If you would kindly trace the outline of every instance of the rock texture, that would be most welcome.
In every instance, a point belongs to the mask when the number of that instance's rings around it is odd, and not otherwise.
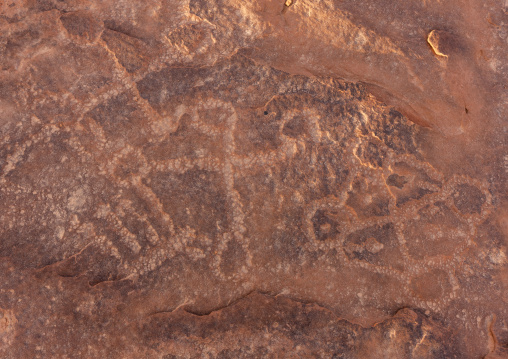
[[[504,0],[465,1],[461,0],[259,0],[140,0],[7,0],[0,3],[0,357],[11,358],[508,358],[508,130],[508,3]]]

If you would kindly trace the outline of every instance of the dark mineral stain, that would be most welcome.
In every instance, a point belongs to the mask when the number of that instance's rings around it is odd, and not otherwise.
[[[314,230],[315,235],[317,240],[322,241],[332,239],[340,233],[337,223],[333,220],[329,218],[324,210],[317,210],[312,218],[312,222]]]
[[[484,194],[476,187],[466,184],[462,184],[456,187],[456,191],[452,194],[454,203],[457,208],[461,213],[468,214],[476,213],[479,214],[481,213],[482,207],[485,203],[486,199]]]
[[[386,183],[391,186],[394,186],[400,189],[403,188],[407,181],[404,176],[401,176],[397,174],[391,174],[387,179]]]

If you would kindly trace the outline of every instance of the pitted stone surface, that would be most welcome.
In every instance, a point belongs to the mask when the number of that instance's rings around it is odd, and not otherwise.
[[[507,103],[507,3],[491,0],[465,6],[461,1],[315,1],[160,0],[144,1],[0,1],[0,278],[0,356],[7,358],[259,358],[263,357],[304,358],[508,358],[508,218],[506,133]]]

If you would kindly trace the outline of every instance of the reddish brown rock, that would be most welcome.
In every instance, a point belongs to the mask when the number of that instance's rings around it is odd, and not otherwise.
[[[0,356],[7,358],[271,358],[508,358],[508,237],[507,156],[508,4],[503,0],[475,2],[427,0],[394,1],[274,1],[241,2],[236,0],[66,1],[0,1],[0,323]]]

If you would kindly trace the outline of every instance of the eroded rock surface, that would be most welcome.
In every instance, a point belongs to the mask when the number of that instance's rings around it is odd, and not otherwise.
[[[394,1],[200,1],[43,1],[28,0],[0,2],[0,304],[0,356],[7,358],[263,358],[503,358],[508,357],[508,231],[507,162],[508,3],[503,0],[475,2],[427,0]]]

